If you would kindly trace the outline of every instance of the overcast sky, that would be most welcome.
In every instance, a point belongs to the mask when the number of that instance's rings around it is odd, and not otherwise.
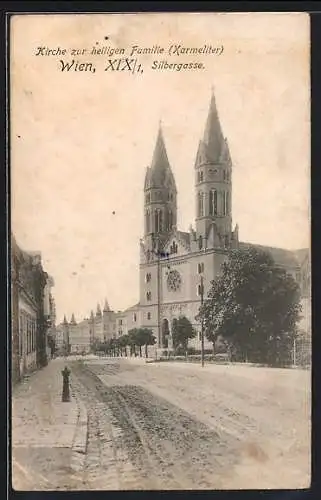
[[[45,268],[54,278],[58,321],[74,312],[78,320],[85,316],[107,297],[111,307],[118,311],[139,301],[138,261],[139,257],[139,238],[143,236],[143,187],[146,168],[151,162],[160,118],[166,145],[178,189],[178,226],[186,231],[195,218],[194,176],[193,169],[198,142],[203,133],[213,85],[223,132],[229,142],[233,165],[233,225],[238,222],[240,240],[292,249],[309,246],[310,132],[309,31],[308,16],[304,14],[138,14],[133,15],[112,15],[16,16],[12,25],[11,80],[12,224],[18,243],[24,249],[41,251]],[[96,73],[59,72],[59,57],[35,56],[37,46],[76,48],[98,46],[122,47],[159,45],[167,48],[173,42],[188,47],[225,46],[222,56],[142,56],[144,74],[137,74],[102,71],[107,57],[93,58],[79,56],[76,60],[96,63]],[[166,59],[170,62],[204,62],[205,69],[186,72],[151,70],[152,61]]]

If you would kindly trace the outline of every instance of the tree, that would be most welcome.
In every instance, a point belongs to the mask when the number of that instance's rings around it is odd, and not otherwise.
[[[174,318],[172,325],[172,333],[173,345],[174,349],[181,347],[187,352],[188,341],[196,336],[196,332],[191,323],[185,316],[180,316],[178,319]]]
[[[207,339],[213,342],[220,336],[229,342],[232,350],[239,360],[275,364],[286,361],[296,333],[296,326],[301,308],[300,303],[300,289],[293,277],[283,269],[276,265],[270,254],[252,247],[245,250],[236,250],[231,252],[229,258],[222,266],[222,274],[212,282],[208,296],[200,310],[198,319],[203,320]]]
[[[133,353],[136,357],[136,346],[139,344],[137,343],[139,340],[138,329],[136,328],[132,328],[134,329],[129,330],[128,335],[129,344],[130,348],[130,354],[132,357]]]
[[[140,357],[142,357],[142,346],[145,346],[145,357],[148,357],[147,350],[147,346],[149,345],[153,345],[157,342],[153,334],[152,330],[145,328],[134,328],[129,331],[128,337],[131,345],[134,346],[134,353],[135,351],[135,346],[138,346],[139,348]]]
[[[153,332],[151,329],[143,328],[144,329],[140,329],[140,333],[141,339],[145,348],[145,356],[147,359],[148,355],[148,346],[151,345],[155,345],[156,341],[156,339],[154,335],[153,336]]]
[[[118,341],[120,349],[121,356],[123,355],[123,351],[125,352],[125,356],[127,356],[127,350],[126,348],[128,344],[129,346],[129,339],[128,335],[121,335],[123,336],[119,337]]]

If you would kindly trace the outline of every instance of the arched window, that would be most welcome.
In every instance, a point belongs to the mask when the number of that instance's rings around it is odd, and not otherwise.
[[[198,274],[200,274],[204,273],[204,263],[198,263]]]
[[[146,294],[146,297],[147,301],[151,301],[151,293],[149,290]]]
[[[148,209],[146,212],[146,230],[148,234],[150,231],[150,213]]]
[[[199,236],[199,249],[201,250],[203,246],[203,240],[202,236]]]
[[[202,217],[204,214],[204,196],[202,192],[201,191],[198,195],[198,211],[199,217]]]
[[[173,215],[171,210],[169,210],[168,215],[168,229],[171,230],[173,225]]]
[[[156,233],[159,232],[159,211],[157,210],[156,209],[154,214],[155,220],[155,231]]]
[[[225,215],[229,215],[230,209],[229,192],[226,192],[225,203]]]
[[[213,216],[214,214],[216,217],[217,213],[217,191],[215,190],[211,190],[209,194],[209,214]]]
[[[161,209],[159,212],[159,232],[162,232],[163,230],[163,213]]]
[[[170,253],[175,254],[177,253],[178,249],[178,247],[175,241],[174,241],[171,246],[170,249]]]
[[[222,198],[222,215],[226,216],[226,194],[224,190],[221,194]]]

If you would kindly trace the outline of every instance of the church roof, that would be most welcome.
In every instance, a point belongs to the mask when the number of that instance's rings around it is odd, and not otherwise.
[[[102,314],[100,305],[98,302],[96,312],[96,316],[101,316]]]
[[[269,252],[272,256],[276,264],[286,267],[299,267],[303,261],[302,256],[308,254],[308,249],[303,249],[296,251],[289,250],[281,248],[264,246],[262,245],[248,243],[244,242],[239,242],[239,248],[241,249],[256,248],[262,251]]]
[[[131,306],[126,309],[125,309],[124,313],[125,312],[138,309],[140,305],[139,301],[138,303],[134,304],[136,305]]]
[[[227,143],[223,135],[216,105],[214,92],[212,92],[211,100],[203,138],[200,142],[198,152],[197,159],[202,162],[217,163],[229,161],[229,153]]]
[[[110,309],[107,299],[105,299],[105,301],[103,311],[105,312],[109,312],[110,310]]]
[[[162,129],[160,125],[158,133],[155,147],[152,159],[151,166],[147,168],[145,180],[145,189],[150,187],[161,188],[165,186],[170,184],[176,189],[175,181],[169,162],[164,139]]]

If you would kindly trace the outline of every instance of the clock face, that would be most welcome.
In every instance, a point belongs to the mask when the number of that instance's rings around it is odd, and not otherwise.
[[[181,277],[178,271],[174,270],[169,273],[167,280],[167,285],[169,290],[173,291],[177,291],[180,289],[181,285]]]

